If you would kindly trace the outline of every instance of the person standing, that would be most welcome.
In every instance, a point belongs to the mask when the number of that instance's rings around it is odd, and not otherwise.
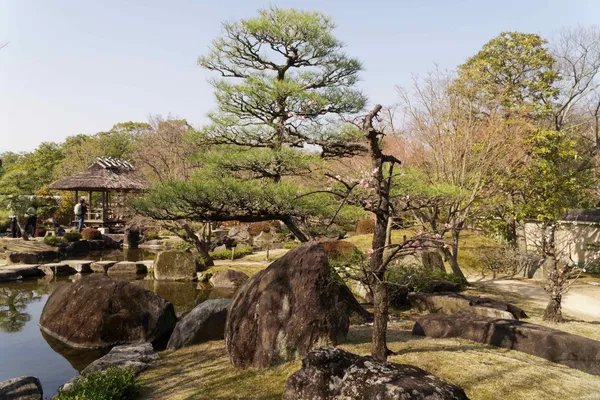
[[[35,235],[37,224],[37,209],[32,206],[27,209],[26,216],[27,220],[25,230],[27,233],[29,237],[35,237]]]
[[[80,202],[76,204],[74,208],[74,213],[78,222],[78,231],[81,233],[83,229],[84,222],[85,216],[87,212],[87,207],[85,203],[85,199],[83,197],[78,201]]]

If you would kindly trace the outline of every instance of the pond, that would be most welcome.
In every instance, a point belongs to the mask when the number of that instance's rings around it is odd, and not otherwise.
[[[50,294],[60,286],[71,283],[70,278],[42,278],[35,280],[30,280],[0,284],[0,381],[26,375],[36,376],[40,379],[44,392],[44,397],[50,398],[56,394],[58,388],[94,360],[104,355],[107,351],[73,349],[40,331],[38,324],[43,308]],[[204,284],[193,282],[168,282],[142,278],[138,279],[132,278],[133,283],[153,292],[172,302],[177,313],[188,312],[197,304],[209,298],[231,297],[232,293],[212,290]]]

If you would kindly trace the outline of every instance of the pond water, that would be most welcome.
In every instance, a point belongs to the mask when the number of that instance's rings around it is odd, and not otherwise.
[[[106,353],[107,351],[73,349],[45,334],[39,329],[38,324],[45,303],[52,292],[62,285],[71,283],[70,278],[42,278],[35,280],[27,280],[20,282],[0,283],[0,381],[26,375],[37,376],[41,381],[45,398],[50,398],[56,394],[58,387],[66,382],[93,361]],[[231,297],[233,293],[216,291],[196,282],[170,282],[131,278],[131,282],[155,293],[172,302],[177,313],[190,311],[196,304],[210,298],[218,298]]]

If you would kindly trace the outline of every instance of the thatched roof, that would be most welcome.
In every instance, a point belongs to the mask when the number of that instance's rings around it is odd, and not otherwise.
[[[48,188],[52,190],[64,190],[99,191],[103,190],[126,191],[140,191],[148,188],[148,182],[135,174],[135,168],[127,161],[106,157],[101,158],[99,157],[94,164],[89,167],[87,171],[63,178],[49,185]]]

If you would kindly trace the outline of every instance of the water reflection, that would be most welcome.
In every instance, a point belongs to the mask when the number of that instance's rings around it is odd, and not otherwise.
[[[16,282],[0,283],[0,382],[17,376],[32,375],[36,376],[41,380],[45,395],[54,396],[58,387],[63,384],[93,361],[105,354],[107,350],[96,350],[74,349],[41,331],[37,325],[43,308],[50,294],[59,287],[82,277],[82,275],[74,275],[70,277],[43,277],[39,279]],[[213,290],[210,285],[194,282],[155,281],[150,277],[133,276],[120,278],[132,281],[132,283],[155,293],[172,303],[179,315],[189,312],[198,304],[208,299],[233,297],[233,290]],[[143,254],[144,259],[149,259]]]
[[[40,332],[43,338],[53,350],[55,352],[59,354],[67,360],[74,369],[80,372],[94,361],[108,353],[111,349],[81,349],[70,347],[57,339],[47,334],[47,333],[40,329]]]
[[[37,302],[41,301],[43,295],[47,293],[50,289],[45,285],[38,285],[37,282],[33,283],[24,283],[19,282],[0,286],[0,330],[7,333],[16,333],[23,329],[26,323],[31,320],[31,316],[27,311],[28,305],[33,302]]]

